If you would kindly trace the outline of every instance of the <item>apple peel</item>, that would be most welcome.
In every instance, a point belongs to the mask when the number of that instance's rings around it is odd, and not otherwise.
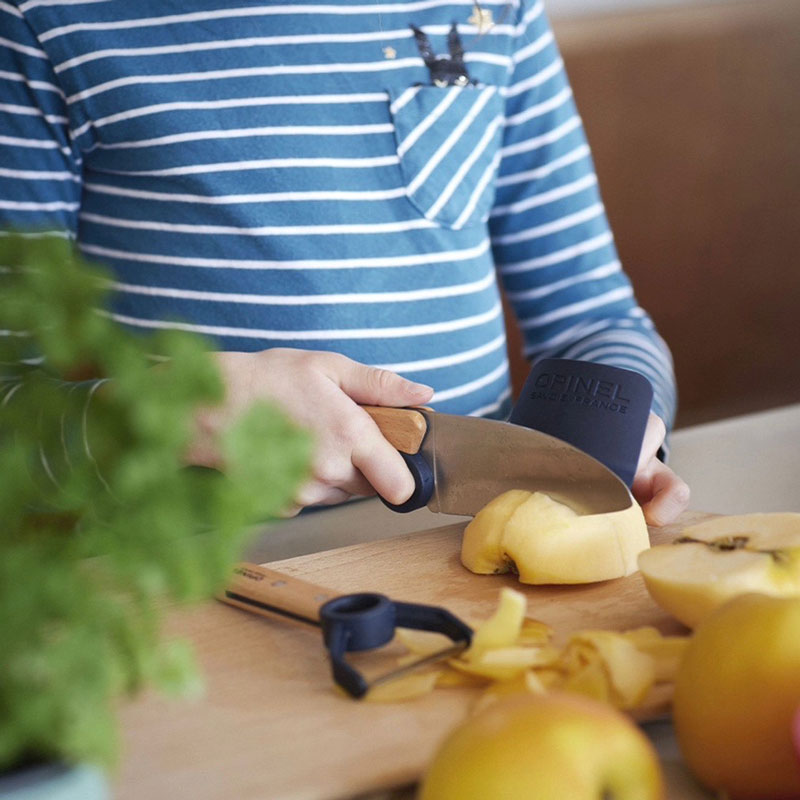
[[[500,594],[497,609],[491,617],[476,627],[472,646],[456,658],[452,658],[434,670],[429,668],[419,677],[413,673],[377,687],[366,699],[387,702],[415,699],[441,687],[480,688],[484,690],[474,707],[482,708],[501,698],[514,693],[540,693],[558,690],[584,695],[626,711],[637,717],[646,717],[656,698],[659,712],[663,713],[668,707],[674,676],[688,641],[686,636],[664,636],[654,627],[642,627],[622,632],[606,630],[586,630],[574,632],[561,647],[553,642],[554,630],[546,623],[525,616],[526,598],[521,592],[505,587]],[[408,653],[399,658],[399,664],[407,664],[442,649],[446,639],[438,634],[400,629],[395,640],[407,647]]]
[[[563,675],[561,679],[551,686],[552,689],[557,689],[571,693],[583,695],[598,701],[613,704],[613,698],[607,673],[599,659],[590,661]]]
[[[524,622],[527,602],[525,597],[522,593],[504,586],[500,592],[499,604],[495,614],[475,629],[470,648],[463,654],[463,658],[468,660],[485,650],[513,645],[517,640]]]
[[[581,642],[595,649],[606,672],[610,690],[614,697],[614,705],[623,709],[632,709],[640,705],[655,682],[656,672],[654,659],[648,654],[640,651],[633,642],[623,634],[602,630],[592,630],[581,632],[572,637],[572,641]]]
[[[513,646],[487,650],[469,659],[454,659],[449,662],[452,667],[463,672],[502,681],[511,679],[534,666],[548,666],[558,659],[558,649],[547,646]]]
[[[527,617],[523,620],[520,632],[517,638],[517,644],[534,645],[541,645],[546,644],[553,638],[554,632],[552,627],[541,621]]]
[[[528,670],[509,680],[495,682],[488,687],[477,700],[471,710],[476,713],[496,701],[515,694],[543,694],[547,692],[547,687],[539,678],[536,672]]]
[[[645,627],[625,632],[624,636],[635,645],[636,649],[650,656],[653,660],[656,683],[674,681],[680,663],[690,639],[686,636],[664,636],[655,628]]]

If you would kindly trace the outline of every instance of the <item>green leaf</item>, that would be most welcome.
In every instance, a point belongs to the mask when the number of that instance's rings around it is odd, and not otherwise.
[[[143,336],[128,333],[105,314],[108,280],[104,271],[83,261],[67,242],[49,237],[0,236],[0,328],[11,333],[0,337],[0,651],[0,771],[31,755],[71,762],[85,760],[112,765],[119,751],[114,711],[118,697],[151,685],[173,694],[197,694],[202,684],[187,643],[162,640],[164,610],[175,603],[211,599],[257,524],[279,513],[309,472],[311,440],[273,407],[259,406],[243,417],[223,438],[226,473],[186,467],[182,460],[196,409],[222,401],[223,385],[206,341],[179,331]]]

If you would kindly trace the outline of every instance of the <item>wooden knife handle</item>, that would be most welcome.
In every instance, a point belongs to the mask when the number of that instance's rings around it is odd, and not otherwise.
[[[422,413],[416,409],[372,406],[362,406],[377,424],[385,438],[399,451],[409,454],[416,454],[419,450],[427,429],[427,423]]]
[[[291,576],[252,563],[242,562],[235,567],[231,578],[223,591],[218,595],[218,599],[227,604],[264,616],[278,614],[314,624],[319,624],[319,608],[327,601],[336,596],[335,592]]]

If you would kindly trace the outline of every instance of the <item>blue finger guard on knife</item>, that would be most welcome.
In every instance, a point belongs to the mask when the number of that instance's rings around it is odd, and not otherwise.
[[[634,478],[653,397],[653,390],[649,381],[640,373],[617,367],[585,361],[565,359],[544,359],[534,364],[509,418],[511,423],[538,430],[574,445],[610,468],[630,487]]]

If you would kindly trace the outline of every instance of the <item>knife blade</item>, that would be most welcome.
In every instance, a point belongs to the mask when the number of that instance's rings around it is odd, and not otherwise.
[[[472,516],[497,496],[510,489],[521,489],[544,492],[585,515],[624,510],[634,502],[628,487],[613,471],[581,450],[553,436],[507,422],[439,413],[423,408],[398,408],[362,406],[376,423],[387,440],[403,454],[418,486],[411,504],[391,508],[407,512],[426,505],[430,510],[439,513]],[[432,479],[429,492],[419,490],[427,468]]]

